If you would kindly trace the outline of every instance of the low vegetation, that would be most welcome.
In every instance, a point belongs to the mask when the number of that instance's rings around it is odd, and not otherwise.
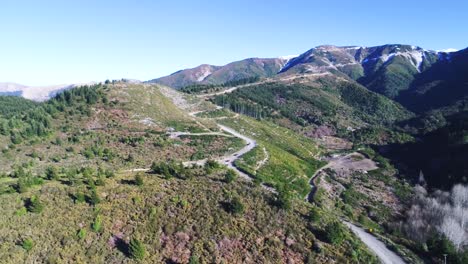
[[[188,179],[167,178],[158,174],[139,174],[146,184],[139,186],[133,185],[134,174],[122,174],[106,179],[105,185],[86,190],[99,197],[100,203],[78,203],[73,195],[87,188],[81,184],[71,186],[54,181],[47,181],[39,188],[31,189],[22,194],[16,193],[0,195],[0,202],[4,205],[0,225],[3,241],[0,252],[0,258],[9,262],[22,263],[34,260],[42,262],[58,262],[74,259],[85,263],[126,262],[130,258],[146,263],[172,262],[185,263],[197,260],[201,263],[208,262],[245,262],[250,263],[284,261],[293,261],[297,263],[328,260],[375,263],[376,259],[370,255],[358,241],[353,239],[348,231],[343,230],[346,240],[332,246],[322,234],[327,234],[326,224],[332,217],[323,211],[320,222],[309,222],[302,217],[310,210],[308,204],[298,200],[290,201],[290,210],[282,209],[276,205],[274,196],[260,188],[235,179],[236,184],[226,183],[223,179],[228,170],[220,168],[208,176],[203,168],[190,169],[195,178]],[[22,214],[15,213],[23,207],[22,197],[40,196],[41,202],[46,205],[40,214],[29,212]]]
[[[287,192],[291,192],[297,197],[305,197],[310,190],[309,180],[318,168],[324,164],[314,158],[321,152],[316,144],[311,140],[293,133],[291,131],[266,121],[261,121],[242,116],[241,117],[221,120],[221,122],[254,139],[259,143],[259,147],[238,161],[236,161],[236,166],[254,176],[256,180],[272,186],[276,189],[281,189]],[[257,164],[266,158],[262,148],[264,147],[269,156],[261,167],[257,169]]]

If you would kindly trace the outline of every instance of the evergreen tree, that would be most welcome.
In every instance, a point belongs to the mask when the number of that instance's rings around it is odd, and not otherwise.
[[[312,222],[317,222],[319,221],[321,217],[320,212],[317,207],[313,206],[315,207],[312,207],[309,213],[309,220]]]
[[[89,203],[92,205],[96,205],[100,203],[101,201],[101,200],[97,191],[94,187],[91,191],[91,193],[89,197]]]
[[[24,240],[23,241],[21,245],[24,250],[29,251],[33,248],[34,244],[33,240],[29,238]]]
[[[230,183],[234,181],[237,177],[237,175],[235,171],[231,169],[228,169],[224,176],[225,181],[226,183]]]
[[[47,179],[52,180],[57,180],[59,179],[59,175],[58,171],[56,167],[54,167],[50,166],[46,168],[46,173],[45,171],[46,177]]]
[[[137,174],[135,177],[135,184],[138,186],[143,186],[144,184],[144,180],[142,175],[141,174]]]
[[[243,214],[244,210],[244,206],[239,197],[238,196],[234,196],[231,200],[229,206],[230,212],[237,215]]]
[[[92,225],[92,230],[97,233],[101,232],[102,230],[102,219],[100,215],[97,215]]]
[[[130,257],[136,260],[143,260],[146,254],[146,250],[144,244],[137,239],[135,238],[131,240],[129,244],[129,251]]]
[[[340,223],[338,222],[334,222],[330,223],[325,227],[326,237],[329,242],[334,245],[340,245],[343,241],[345,237],[344,231]]]

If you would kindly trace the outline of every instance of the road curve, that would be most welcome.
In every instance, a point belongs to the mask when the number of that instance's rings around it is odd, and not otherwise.
[[[360,238],[362,242],[368,246],[368,248],[376,254],[383,264],[407,264],[402,258],[392,251],[388,249],[384,243],[373,236],[361,228],[356,226],[349,222],[343,221],[343,223],[351,229],[353,233],[354,233]]]
[[[406,263],[402,258],[392,251],[387,248],[385,244],[372,235],[367,232],[361,228],[356,226],[349,222],[342,220],[342,221],[347,227],[351,229],[354,234],[359,237],[364,244],[373,252],[374,252],[383,264],[404,264]],[[323,170],[332,166],[337,161],[332,159],[328,161],[328,163],[316,171],[310,180],[311,190],[306,199],[307,200],[312,203],[314,199],[314,196],[318,188],[316,181],[319,175]],[[352,153],[344,156],[347,157],[354,154]]]
[[[229,133],[235,137],[242,139],[246,143],[244,147],[234,153],[222,156],[215,160],[219,162],[234,170],[242,177],[248,180],[253,180],[250,176],[236,168],[233,163],[243,155],[250,151],[257,146],[257,142],[250,138],[239,133],[233,129],[223,125],[218,124],[218,127],[225,132]],[[183,163],[186,167],[194,164],[199,165],[204,165],[208,159],[204,159],[202,160],[192,161],[188,161]],[[184,133],[184,135],[190,135],[193,133]],[[197,135],[197,133],[194,134]],[[216,133],[219,134],[221,133]]]

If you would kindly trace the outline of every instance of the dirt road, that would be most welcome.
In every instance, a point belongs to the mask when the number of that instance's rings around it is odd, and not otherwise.
[[[353,233],[355,233],[361,240],[365,244],[376,254],[383,264],[405,264],[406,262],[399,256],[392,251],[387,248],[385,244],[361,228],[356,226],[349,222],[343,221],[343,223],[351,229]]]

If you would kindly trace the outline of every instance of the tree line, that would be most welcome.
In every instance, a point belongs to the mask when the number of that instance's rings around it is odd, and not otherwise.
[[[260,82],[261,78],[257,76],[254,77],[244,78],[236,80],[229,81],[221,84],[195,84],[186,86],[181,88],[180,91],[191,94],[204,93],[213,92],[221,90],[224,88],[234,87],[236,86],[243,85],[251,83]]]
[[[35,136],[40,137],[46,136],[51,132],[52,126],[52,121],[58,113],[67,113],[66,109],[73,106],[74,110],[69,112],[90,115],[89,106],[100,102],[107,103],[108,100],[103,91],[103,86],[100,84],[90,86],[84,86],[68,90],[58,94],[49,101],[42,103],[34,103],[22,100],[8,99],[0,97],[0,102],[9,102],[11,103],[0,106],[0,113],[10,113],[4,114],[0,118],[0,135],[9,136],[13,144],[20,144],[24,139],[29,139]],[[11,102],[19,102],[19,105],[14,105]]]

